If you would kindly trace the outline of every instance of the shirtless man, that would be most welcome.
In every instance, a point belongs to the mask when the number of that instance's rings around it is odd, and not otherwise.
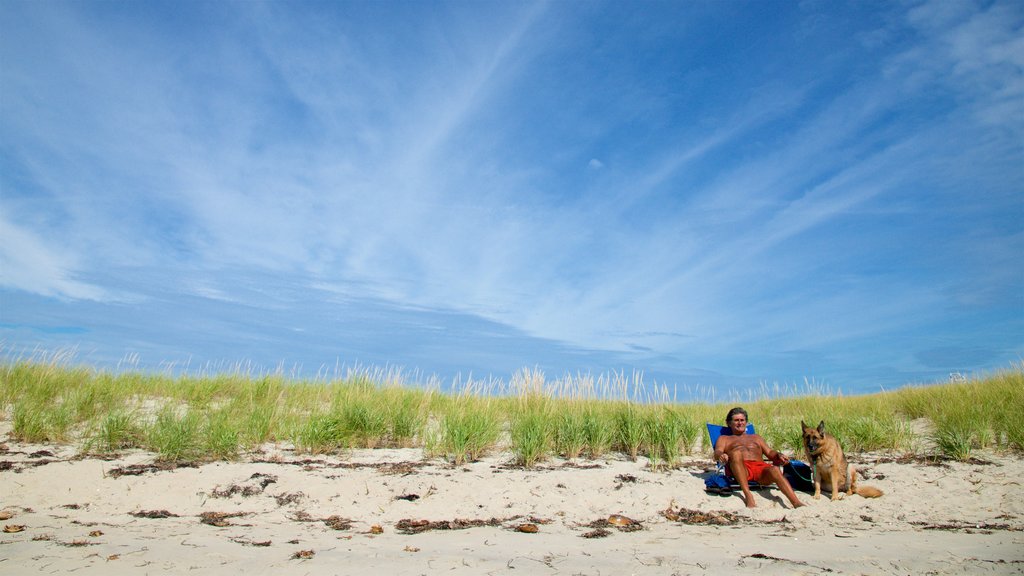
[[[737,407],[729,411],[726,419],[731,435],[721,434],[714,447],[714,459],[727,465],[732,475],[740,485],[747,508],[757,507],[749,486],[749,481],[756,481],[763,485],[775,483],[788,499],[794,508],[804,506],[778,467],[789,462],[789,458],[768,446],[761,436],[754,434],[746,434],[747,420],[747,412],[742,408]],[[764,461],[764,457],[771,459],[771,463]]]

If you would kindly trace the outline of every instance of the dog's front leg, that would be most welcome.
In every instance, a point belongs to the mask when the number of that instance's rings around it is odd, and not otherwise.
[[[821,491],[821,472],[818,464],[814,456],[808,450],[808,460],[810,461],[814,488],[814,492],[813,499],[820,499]]]
[[[839,488],[839,484],[840,470],[837,464],[833,463],[831,467],[831,500],[834,501],[838,500],[840,491]]]

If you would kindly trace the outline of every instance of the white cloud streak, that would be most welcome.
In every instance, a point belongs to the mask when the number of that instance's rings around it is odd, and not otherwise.
[[[0,245],[0,286],[65,299],[101,300],[108,297],[103,289],[75,279],[75,272],[78,267],[73,255],[62,252],[58,247],[48,244],[32,232],[7,220],[0,213],[0,237],[4,238]]]

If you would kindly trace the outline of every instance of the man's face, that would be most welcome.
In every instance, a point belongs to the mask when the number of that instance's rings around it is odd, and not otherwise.
[[[730,428],[733,435],[739,435],[745,433],[747,425],[747,418],[742,414],[734,414],[729,423]]]

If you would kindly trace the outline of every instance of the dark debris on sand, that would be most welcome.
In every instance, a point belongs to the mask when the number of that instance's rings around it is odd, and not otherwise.
[[[831,573],[835,571],[830,568],[817,566],[814,566],[803,561],[793,560],[773,556],[762,553],[752,553],[754,554],[744,555],[743,558],[750,558],[762,560],[766,560],[775,562],[788,563],[801,566],[807,566],[815,569],[819,573]]]
[[[325,518],[316,518],[303,511],[299,511],[292,516],[292,520],[299,522],[322,522],[331,529],[342,531],[351,529],[352,525],[354,521],[350,519],[341,517],[337,515],[333,515]]]
[[[287,493],[274,496],[276,501],[279,506],[283,506],[298,503],[306,495],[302,492],[295,492],[293,493]]]
[[[922,529],[927,530],[936,530],[956,532],[989,534],[994,531],[1009,531],[1014,532],[1024,530],[1021,526],[1015,526],[1010,524],[1002,523],[979,522],[973,523],[960,522],[952,523],[933,524],[922,522],[911,522],[912,525],[918,526]]]
[[[235,484],[223,489],[218,488],[213,490],[211,496],[218,498],[227,498],[239,494],[244,497],[250,497],[262,494],[267,486],[277,482],[277,477],[272,475],[259,473],[254,473],[250,478],[241,484]]]
[[[528,528],[523,530],[523,526],[534,525],[546,525],[552,523],[551,519],[530,516],[525,519],[526,524],[522,523],[523,516],[517,515],[512,517],[483,519],[460,519],[436,521],[405,519],[400,520],[395,526],[396,531],[403,534],[417,534],[433,530],[460,530],[478,527],[505,527],[510,530],[522,532],[536,532]]]
[[[117,478],[123,476],[138,476],[147,473],[154,472],[172,471],[181,468],[199,468],[198,463],[190,461],[175,462],[167,461],[161,461],[150,464],[135,464],[124,467],[116,467],[105,473],[112,478]]]
[[[247,515],[247,513],[243,512],[229,513],[219,512],[205,512],[199,515],[201,523],[217,527],[233,526],[227,519],[239,517]]]
[[[129,514],[134,517],[139,518],[162,519],[164,518],[179,517],[179,515],[170,512],[166,510],[153,510],[149,511],[142,511],[130,512]]]
[[[734,525],[744,521],[746,519],[733,513],[725,511],[715,511],[703,512],[701,511],[682,508],[676,511],[668,510],[661,514],[668,520],[687,524],[708,525]]]
[[[39,459],[32,461],[23,461],[19,462],[7,461],[0,461],[0,471],[12,471],[15,473],[20,473],[26,469],[33,468],[61,461],[56,459]]]
[[[320,469],[375,469],[383,475],[408,475],[414,473],[420,468],[429,464],[425,461],[382,462],[360,463],[352,463],[346,462],[330,463],[322,459],[281,460],[258,459],[252,463],[263,463],[279,465],[290,465],[302,467],[307,470]]]
[[[725,511],[703,511],[684,508],[674,509],[671,506],[660,513],[664,517],[670,521],[693,525],[714,525],[718,526],[727,525],[734,525],[750,521],[749,519],[731,512]],[[782,520],[770,521],[768,522],[785,522],[784,517]]]
[[[501,526],[505,520],[494,518],[488,520],[474,519],[460,519],[437,521],[403,519],[398,522],[395,527],[398,532],[404,534],[416,534],[433,530],[461,530],[475,527],[490,526]]]
[[[98,543],[79,539],[68,542],[57,542],[59,545],[67,547],[81,547],[98,545]]]
[[[790,521],[785,517],[776,519],[756,520],[727,511],[703,511],[684,508],[674,509],[671,506],[659,513],[669,521],[692,525],[705,525],[720,526],[737,525],[743,523],[770,524],[778,524],[787,525]]]
[[[232,538],[231,540],[232,542],[246,546],[261,547],[268,547],[272,545],[272,541],[268,540],[266,541],[258,541],[248,540],[240,538]]]

